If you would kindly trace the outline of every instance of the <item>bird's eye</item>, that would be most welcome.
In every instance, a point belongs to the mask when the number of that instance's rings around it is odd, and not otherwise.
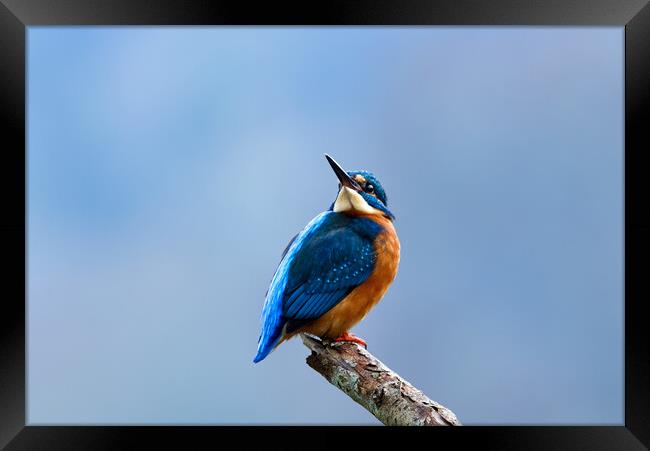
[[[371,194],[374,192],[374,186],[371,184],[367,184],[365,188],[365,191]]]

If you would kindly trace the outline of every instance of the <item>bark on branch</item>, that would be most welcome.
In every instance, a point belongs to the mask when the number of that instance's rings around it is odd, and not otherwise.
[[[387,367],[366,350],[354,343],[343,343],[325,344],[317,338],[301,333],[302,342],[312,351],[306,360],[308,365],[325,377],[330,383],[337,387],[366,409],[385,425],[394,425],[457,426],[461,425],[453,412],[440,404],[430,399],[424,394]]]

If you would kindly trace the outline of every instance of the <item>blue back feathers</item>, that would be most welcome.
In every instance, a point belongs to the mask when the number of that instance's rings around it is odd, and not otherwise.
[[[350,216],[326,210],[315,218],[300,232],[290,244],[277,269],[267,294],[262,313],[262,329],[254,362],[259,362],[270,353],[282,337],[283,329],[289,334],[321,316],[341,301],[356,287],[364,282],[373,271],[376,259],[373,244],[374,239],[382,230],[381,226],[370,219]]]

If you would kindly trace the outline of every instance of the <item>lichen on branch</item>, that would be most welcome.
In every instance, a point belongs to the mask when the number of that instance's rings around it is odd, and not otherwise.
[[[344,342],[334,343],[324,343],[317,338],[306,334],[301,334],[302,341],[312,352],[307,358],[307,364],[318,372],[333,385],[341,390],[366,409],[385,425],[419,426],[457,426],[461,425],[453,412],[445,407],[429,398],[398,375],[367,351],[355,343]]]

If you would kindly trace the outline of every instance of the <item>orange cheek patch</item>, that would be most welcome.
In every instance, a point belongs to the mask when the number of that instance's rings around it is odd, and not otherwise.
[[[359,175],[355,175],[354,178],[354,180],[358,182],[362,187],[365,187],[365,185],[367,182],[367,181],[364,176]],[[376,194],[374,193],[368,193],[372,196],[376,198],[377,198]]]

